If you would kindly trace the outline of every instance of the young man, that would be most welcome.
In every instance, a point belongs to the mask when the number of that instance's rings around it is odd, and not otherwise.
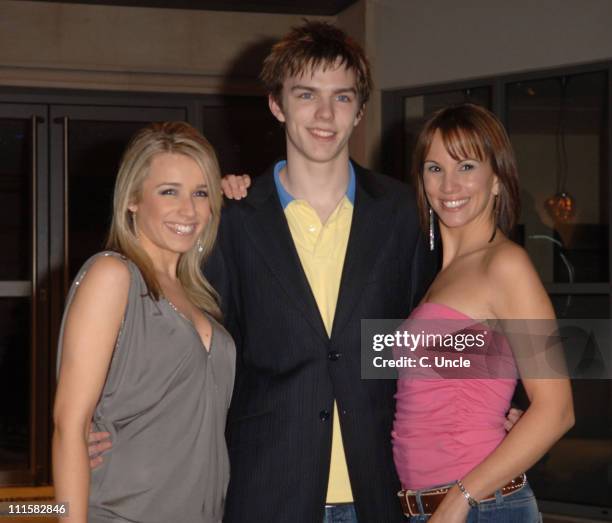
[[[216,256],[207,264],[206,274],[220,293],[227,326],[235,338],[238,354],[236,384],[228,420],[227,434],[231,465],[231,479],[225,507],[225,523],[317,523],[321,521],[400,522],[403,518],[396,493],[400,487],[393,465],[391,443],[395,382],[360,379],[360,322],[362,318],[406,318],[428,284],[435,267],[422,243],[414,198],[407,186],[368,171],[349,161],[348,141],[363,112],[371,90],[370,68],[360,47],[339,29],[323,22],[307,22],[278,41],[265,61],[261,76],[269,92],[270,111],[286,128],[287,159],[256,179],[245,200],[230,202],[224,211]]]

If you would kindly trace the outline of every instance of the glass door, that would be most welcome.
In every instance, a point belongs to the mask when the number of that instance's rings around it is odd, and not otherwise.
[[[47,270],[47,197],[48,191],[46,161],[47,139],[47,106],[18,104],[0,104],[0,243],[0,484],[32,484],[43,480],[48,460],[48,360],[47,309],[48,283],[45,277]]]
[[[52,326],[51,339],[57,340],[65,295],[73,278],[86,259],[104,247],[112,210],[112,194],[116,175],[122,154],[130,139],[137,131],[151,122],[166,121],[184,121],[188,118],[186,108],[53,105],[50,109],[51,144],[50,155],[50,197],[51,201],[50,224],[50,265],[53,294],[51,309]],[[51,353],[56,354],[55,340]]]

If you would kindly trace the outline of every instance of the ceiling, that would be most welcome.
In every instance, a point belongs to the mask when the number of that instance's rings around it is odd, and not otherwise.
[[[153,7],[160,8],[185,9],[215,10],[248,12],[279,13],[325,16],[334,16],[358,0],[264,0],[256,1],[234,0],[105,0],[61,0],[61,3],[93,4],[115,6]],[[56,2],[58,0],[39,0],[37,1]]]

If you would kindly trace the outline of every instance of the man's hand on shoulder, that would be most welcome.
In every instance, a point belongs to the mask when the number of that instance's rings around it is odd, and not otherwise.
[[[247,196],[248,189],[251,185],[251,177],[247,174],[238,175],[234,174],[227,174],[221,178],[221,186],[224,196],[229,199],[239,200]]]

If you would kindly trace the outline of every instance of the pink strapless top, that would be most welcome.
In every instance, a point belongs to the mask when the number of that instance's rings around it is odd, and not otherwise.
[[[463,477],[482,461],[498,446],[505,436],[504,422],[516,385],[516,379],[428,379],[399,379],[396,396],[396,412],[392,435],[394,461],[403,488],[415,490],[451,483]],[[468,316],[447,306],[433,303],[424,303],[415,309],[408,320],[471,320]]]

